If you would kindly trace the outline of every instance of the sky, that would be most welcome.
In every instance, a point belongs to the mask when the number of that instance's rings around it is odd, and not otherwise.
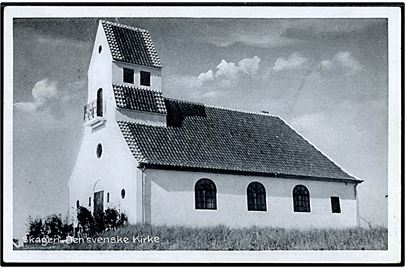
[[[383,19],[219,19],[169,18],[102,18],[145,29],[150,33],[162,63],[162,91],[164,96],[200,102],[211,105],[255,112],[267,111],[284,119],[298,132],[352,176],[365,180],[358,187],[360,215],[363,224],[387,226],[387,212],[388,110],[387,21]],[[14,237],[21,237],[26,229],[26,220],[29,215],[42,217],[55,212],[67,216],[68,202],[67,184],[79,150],[83,131],[83,108],[87,100],[87,72],[99,19],[59,19],[14,19],[14,81],[13,163]]]

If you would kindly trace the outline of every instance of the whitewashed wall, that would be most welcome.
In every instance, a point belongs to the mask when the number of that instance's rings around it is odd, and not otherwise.
[[[356,226],[356,204],[354,184],[350,183],[332,182],[247,176],[242,176],[194,172],[154,170],[149,169],[145,171],[148,203],[145,209],[150,209],[146,214],[147,221],[153,224],[158,224],[200,226],[206,226],[220,224],[236,227],[248,227],[254,225],[293,228],[329,227],[338,228]],[[217,189],[217,210],[195,210],[194,184],[201,178],[209,178],[215,182]],[[262,183],[266,187],[267,205],[267,212],[247,211],[247,201],[246,190],[249,183],[254,181]],[[292,189],[299,184],[304,185],[310,190],[311,213],[298,213],[293,211]],[[330,196],[339,196],[341,205],[341,214],[331,213]]]
[[[112,57],[106,37],[100,21],[98,28],[91,59],[90,61],[88,73],[88,103],[97,99],[97,91],[99,88],[103,88],[103,95],[105,100],[110,100],[113,98],[112,85]],[[102,48],[101,53],[99,53],[98,49],[101,44]]]
[[[76,201],[79,200],[81,205],[86,207],[93,212],[94,205],[93,200],[95,191],[104,190],[104,210],[109,207],[117,209],[127,214],[130,222],[135,223],[141,221],[136,219],[136,208],[137,190],[141,188],[137,186],[137,163],[129,149],[116,123],[107,121],[106,124],[94,130],[89,127],[86,128],[80,151],[69,183],[69,210],[71,218],[75,218],[76,212]],[[102,155],[99,159],[96,154],[96,148],[98,143],[103,144],[103,151]],[[121,189],[125,189],[126,193],[124,200],[121,198]],[[107,204],[107,193],[110,193],[110,202]],[[91,208],[88,204],[89,197],[91,197]]]
[[[82,206],[86,206],[89,210],[93,211],[94,202],[93,201],[95,191],[104,190],[104,209],[111,207],[116,208],[127,213],[130,222],[136,223],[136,208],[131,206],[135,205],[137,185],[136,179],[138,171],[136,161],[133,157],[116,121],[116,107],[112,87],[112,58],[104,32],[100,23],[98,29],[88,73],[88,102],[94,101],[97,97],[97,90],[102,87],[106,108],[106,112],[103,118],[106,121],[101,125],[95,128],[85,124],[82,142],[68,186],[69,192],[69,214],[72,220],[76,218],[76,201],[79,200]],[[102,143],[103,151],[101,158],[97,158],[96,153],[96,148],[98,143]],[[125,189],[126,195],[124,199],[121,198],[121,189]],[[107,193],[110,193],[110,202],[107,204]],[[103,50],[99,54],[98,49],[101,44]],[[89,208],[89,197],[91,197],[91,205]]]

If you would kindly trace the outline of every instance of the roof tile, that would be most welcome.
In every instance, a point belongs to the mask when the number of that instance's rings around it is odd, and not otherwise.
[[[167,127],[146,125],[137,123],[119,122],[123,134],[135,157],[139,162],[152,165],[159,165],[192,168],[239,171],[250,173],[260,173],[280,175],[314,177],[318,178],[348,180],[357,180],[345,172],[286,124],[283,120],[274,116],[250,113],[205,106],[201,104],[175,100],[164,99],[167,111]]]
[[[128,26],[112,22],[102,21],[102,25],[105,32],[110,49],[114,60],[135,64],[157,68],[161,68],[161,63],[148,31],[143,29]]]
[[[166,108],[164,104],[164,100],[160,91],[124,85],[112,84],[117,107],[122,108],[136,110],[152,112],[166,114]]]

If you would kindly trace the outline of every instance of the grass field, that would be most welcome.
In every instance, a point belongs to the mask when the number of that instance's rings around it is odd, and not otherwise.
[[[90,239],[82,238],[84,243],[55,244],[44,246],[39,244],[31,245],[25,245],[23,249],[100,250],[386,250],[388,246],[388,230],[384,228],[374,228],[370,229],[358,228],[337,230],[329,229],[300,230],[288,229],[266,228],[230,229],[224,226],[220,226],[209,228],[191,228],[180,226],[160,226],[138,225],[131,225],[102,233]],[[117,236],[123,238],[128,237],[128,243],[112,243]],[[142,241],[146,236],[158,237],[158,242]]]

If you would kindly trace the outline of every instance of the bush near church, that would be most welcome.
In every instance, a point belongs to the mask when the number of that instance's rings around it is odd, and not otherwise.
[[[73,234],[73,225],[68,223],[67,220],[62,221],[61,215],[52,214],[48,216],[44,219],[37,217],[33,218],[29,215],[27,223],[28,223],[28,231],[26,235],[27,237],[36,238],[55,238],[66,239],[67,236]]]
[[[77,213],[78,224],[77,233],[78,236],[91,236],[97,233],[101,232],[115,229],[119,227],[125,226],[127,223],[127,216],[123,213],[119,213],[115,208],[109,208],[102,212],[93,215],[86,207],[80,206]]]
[[[75,236],[90,236],[101,232],[115,229],[127,225],[127,218],[124,213],[120,213],[115,209],[109,208],[95,216],[86,208],[81,206],[77,210],[78,225]],[[75,234],[73,224],[69,223],[67,219],[63,220],[62,219],[61,215],[52,214],[43,219],[39,217],[32,218],[34,217],[29,216],[27,222],[28,229],[26,237],[35,239],[38,238],[57,238],[64,240],[69,235],[71,236]]]

